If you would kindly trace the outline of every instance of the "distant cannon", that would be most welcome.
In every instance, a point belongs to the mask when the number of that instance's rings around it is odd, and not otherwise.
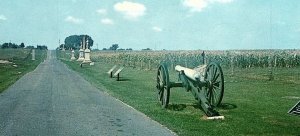
[[[219,64],[213,62],[208,65],[202,65],[193,69],[186,68],[178,65],[175,68],[176,71],[179,72],[179,82],[169,82],[169,75],[167,66],[163,62],[159,67],[157,73],[157,83],[156,87],[158,91],[158,98],[163,108],[167,107],[169,103],[170,92],[170,88],[177,87],[184,87],[187,91],[191,91],[194,96],[196,100],[198,100],[203,110],[208,117],[220,117],[219,113],[215,109],[221,102],[223,97],[224,91],[224,79],[223,72]]]

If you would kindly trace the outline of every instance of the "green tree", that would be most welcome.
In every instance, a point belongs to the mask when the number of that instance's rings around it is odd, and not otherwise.
[[[24,42],[23,44],[22,42],[19,46],[20,48],[24,48],[25,46]]]
[[[47,50],[47,46],[43,45],[37,45],[37,49],[43,50]]]
[[[7,43],[3,43],[1,47],[2,49],[9,48],[9,44]]]
[[[153,50],[149,48],[145,48],[147,49],[141,49],[144,50]]]
[[[9,46],[10,44],[10,48],[18,48],[19,46],[18,45],[14,43],[10,43]]]
[[[88,42],[88,46],[91,47],[92,47],[94,42],[90,36],[88,35],[72,35],[67,37],[66,36],[64,43],[64,47],[67,49],[79,49],[81,45],[81,43],[83,39],[83,37],[86,37],[86,39]]]
[[[19,46],[17,44],[13,43],[6,43],[2,44],[1,48],[4,48],[2,49],[7,48],[18,48]]]
[[[36,47],[32,46],[26,46],[26,49],[34,49]]]
[[[119,46],[118,44],[114,44],[108,49],[111,50],[116,50],[120,47]]]

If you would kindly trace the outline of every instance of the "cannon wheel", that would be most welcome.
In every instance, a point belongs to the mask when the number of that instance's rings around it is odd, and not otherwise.
[[[214,107],[218,106],[221,102],[223,97],[224,91],[224,79],[223,72],[219,64],[212,62],[206,68],[204,79],[207,83],[207,86],[203,88],[205,88],[205,90],[207,99],[210,105]]]
[[[157,91],[158,98],[163,108],[166,108],[168,106],[170,94],[170,88],[169,75],[168,70],[165,64],[161,64],[158,69],[157,74],[157,87],[156,85],[158,92]]]

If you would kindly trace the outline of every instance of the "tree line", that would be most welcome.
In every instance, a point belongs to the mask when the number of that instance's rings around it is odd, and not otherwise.
[[[31,46],[25,46],[25,44],[23,42],[19,45],[15,43],[10,43],[12,42],[8,43],[3,43],[2,45],[0,44],[2,49],[11,48],[15,49],[20,48],[33,49],[36,47],[29,45]],[[36,49],[45,50],[49,49],[46,47],[48,46],[42,45],[38,45],[37,44]]]
[[[132,48],[128,48],[124,49],[123,48],[119,48],[119,45],[117,44],[111,44],[113,45],[108,48],[104,48],[101,50],[107,51],[111,50],[116,51],[114,50],[125,51],[125,50],[128,51],[132,51],[133,49]],[[142,49],[142,51],[149,51],[153,49],[150,48],[144,48],[146,49]]]
[[[85,40],[89,42],[88,43],[89,48],[93,46],[94,42],[91,36],[87,35],[71,35],[67,37],[66,37],[63,44],[60,44],[58,48],[56,49],[58,50],[62,50],[64,48],[67,50],[72,50],[70,49],[78,50],[82,47],[81,46],[84,36],[85,38]],[[112,44],[111,46],[107,48],[105,48],[101,49],[107,51],[111,50],[113,51],[120,50],[125,50],[130,51],[134,49],[130,48],[125,48],[127,49],[120,48],[118,44]],[[141,49],[145,51],[149,50],[153,50],[149,48],[145,48],[147,49]]]

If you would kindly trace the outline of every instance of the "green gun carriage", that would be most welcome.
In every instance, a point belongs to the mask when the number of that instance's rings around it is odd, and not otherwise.
[[[223,72],[219,64],[213,62],[206,65],[201,65],[193,69],[186,68],[179,65],[176,66],[175,69],[178,73],[179,77],[179,82],[173,82],[169,81],[169,74],[167,66],[164,62],[158,67],[157,76],[157,83],[156,87],[157,89],[158,99],[164,109],[167,107],[169,103],[170,93],[170,89],[174,87],[185,87],[186,91],[191,92],[195,98],[200,104],[203,110],[208,117],[221,117],[219,113],[214,109],[219,106],[222,100],[224,92],[224,79]]]

